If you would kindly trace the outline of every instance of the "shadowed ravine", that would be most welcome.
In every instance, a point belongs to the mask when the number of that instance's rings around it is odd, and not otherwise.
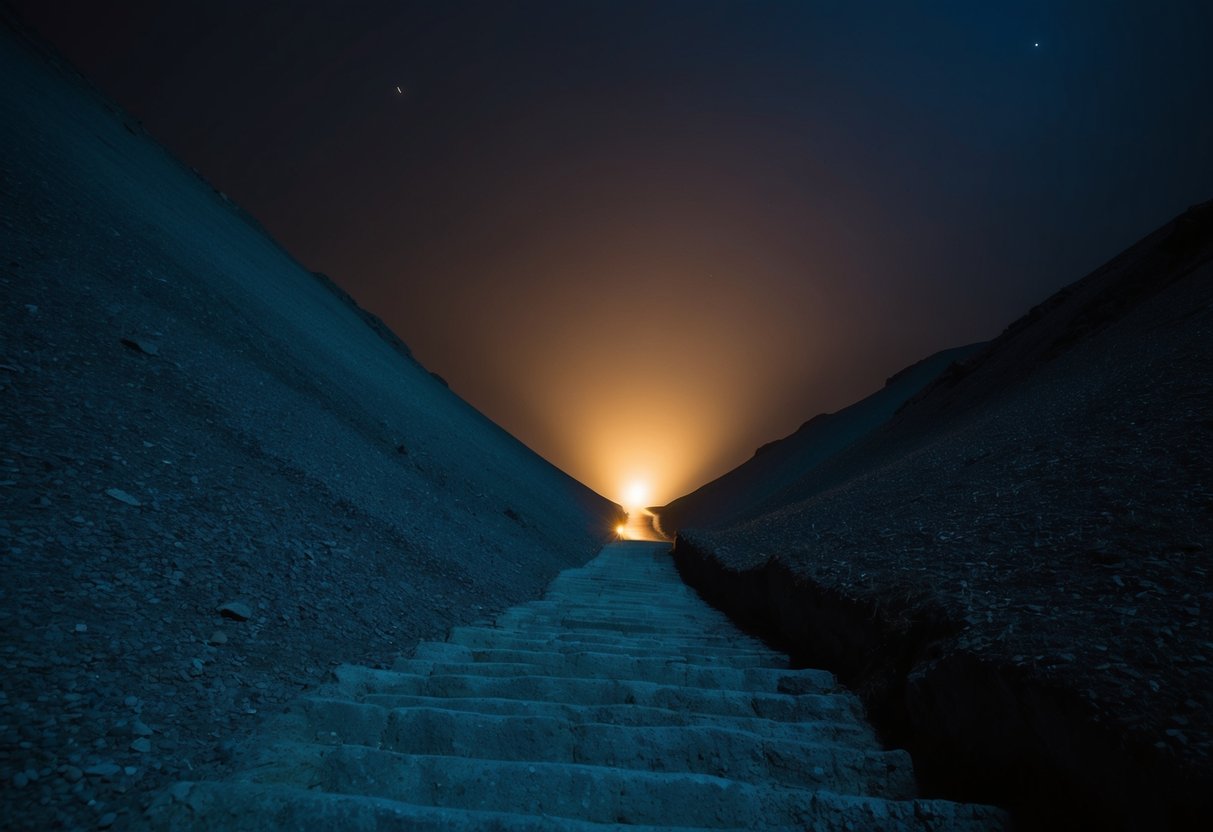
[[[881,749],[856,697],[825,671],[789,669],[787,657],[744,635],[681,582],[665,545],[632,542],[609,545],[587,566],[566,570],[551,584],[544,599],[515,607],[489,623],[452,629],[445,642],[424,642],[390,671],[343,665],[328,686],[303,697],[245,747],[242,771],[229,782],[178,783],[148,810],[156,830],[315,829],[595,829],[613,826],[676,828],[951,829],[1002,829],[1006,820],[996,808],[917,798],[911,760],[905,752]]]

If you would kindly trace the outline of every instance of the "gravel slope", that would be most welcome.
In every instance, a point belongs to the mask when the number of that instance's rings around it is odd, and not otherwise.
[[[888,421],[901,406],[952,365],[972,355],[985,344],[973,344],[937,352],[894,374],[880,390],[837,412],[818,414],[790,435],[766,444],[756,450],[754,456],[736,468],[667,505],[653,509],[664,532],[672,534],[681,528],[731,525],[765,513],[768,507],[785,504],[780,492],[800,481],[814,468],[861,439]]]
[[[940,793],[1013,805],[1035,825],[1147,828],[1205,828],[1213,815],[1213,562],[1213,203],[1196,206],[1103,267],[1035,308],[975,357],[928,388],[885,427],[816,469],[787,492],[780,508],[730,528],[682,532],[677,545],[686,574],[726,608],[861,688],[880,726],[913,751],[919,773]]]
[[[342,660],[383,667],[417,641],[537,596],[556,572],[591,558],[615,524],[617,508],[556,470],[468,406],[407,355],[407,350],[327,282],[301,268],[245,215],[143,134],[141,128],[5,19],[0,42],[0,426],[0,815],[9,829],[124,828],[155,791],[180,778],[221,775],[229,764],[229,744]]]

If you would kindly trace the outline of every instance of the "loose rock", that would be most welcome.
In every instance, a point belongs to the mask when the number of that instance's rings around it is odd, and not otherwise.
[[[85,775],[107,778],[111,778],[117,775],[121,771],[120,767],[112,763],[100,763],[89,767],[84,770]]]
[[[138,507],[142,505],[141,501],[127,492],[117,488],[109,488],[104,493],[114,499],[132,506]]]
[[[140,338],[124,338],[120,340],[122,344],[132,350],[153,356],[158,355],[159,351],[158,345],[154,342]]]
[[[247,604],[240,601],[229,601],[219,606],[218,611],[224,618],[240,621],[248,620],[252,615],[252,608]]]
[[[141,721],[135,721],[132,726],[132,732],[137,736],[144,737],[153,735],[153,730]]]

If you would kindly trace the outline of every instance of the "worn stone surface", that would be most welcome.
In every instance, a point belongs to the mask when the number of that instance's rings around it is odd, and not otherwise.
[[[786,657],[743,634],[682,584],[664,544],[613,543],[585,567],[564,571],[541,600],[512,608],[486,627],[453,629],[445,642],[426,642],[388,671],[351,665],[337,668],[334,682],[302,698],[237,754],[242,770],[228,781],[179,783],[154,802],[148,818],[154,830],[289,829],[309,814],[348,827],[393,822],[412,828],[439,824],[448,829],[722,828],[771,829],[998,830],[1006,825],[1003,813],[991,807],[920,799],[908,754],[880,747],[854,696],[823,671],[788,668]]]

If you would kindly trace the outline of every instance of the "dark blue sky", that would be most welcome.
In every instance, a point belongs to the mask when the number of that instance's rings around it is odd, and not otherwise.
[[[387,321],[456,391],[569,472],[613,496],[624,479],[647,476],[662,502],[741,461],[758,445],[878,387],[888,374],[936,349],[990,337],[1044,296],[1078,278],[1190,204],[1213,197],[1213,4],[1207,2],[401,3],[92,3],[40,0],[16,5],[98,85],[145,122],[154,135],[253,213],[308,267],[328,273]]]

